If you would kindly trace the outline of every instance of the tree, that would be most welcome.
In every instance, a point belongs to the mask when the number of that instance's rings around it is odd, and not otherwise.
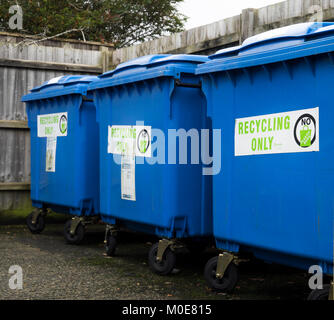
[[[165,34],[178,32],[182,31],[186,17],[177,11],[177,5],[184,0],[0,0],[0,30],[11,32],[8,23],[10,18],[9,7],[17,4],[21,6],[23,10],[23,29],[21,32],[48,37],[63,33],[62,38],[82,39],[83,35],[86,40],[112,43],[117,47],[123,47],[147,40],[153,39]]]

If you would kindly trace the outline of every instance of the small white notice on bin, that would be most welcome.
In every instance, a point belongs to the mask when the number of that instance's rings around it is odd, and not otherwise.
[[[46,151],[46,172],[55,172],[56,156],[57,137],[49,137],[47,138]]]
[[[151,126],[112,125],[114,126],[108,126],[108,143],[107,152],[111,154],[116,154],[121,155],[121,199],[126,200],[136,201],[135,174],[135,169],[136,157],[151,157]]]
[[[121,160],[121,199],[127,200],[136,201],[135,184],[135,156],[122,155]]]
[[[67,136],[68,118],[67,112],[63,112],[65,113],[59,113],[40,115],[37,116],[37,133],[38,137],[48,137]]]

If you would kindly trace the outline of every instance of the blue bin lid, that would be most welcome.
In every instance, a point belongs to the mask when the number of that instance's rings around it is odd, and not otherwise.
[[[118,65],[115,69],[107,72],[99,76],[100,81],[97,81],[89,85],[89,90],[118,85],[164,76],[172,76],[176,77],[181,73],[187,73],[194,74],[197,65],[209,61],[208,56],[179,54],[175,55],[169,54],[160,54],[156,55],[149,55],[137,58]]]
[[[246,39],[240,46],[223,49],[208,57],[213,62],[219,59],[223,64],[236,63],[237,59],[247,59],[252,56],[263,57],[271,55],[276,50],[287,50],[292,51],[291,48],[295,46],[306,44],[313,40],[325,39],[327,37],[334,35],[334,22],[311,22],[307,23],[302,23],[276,29],[256,35]],[[202,70],[197,70],[197,74],[209,72],[204,70],[210,65],[210,62],[199,67]],[[285,54],[280,56],[276,55],[276,60],[284,60],[288,58]],[[275,62],[267,60],[267,61],[259,59],[257,64]],[[293,56],[291,55],[290,59],[298,58],[298,53]],[[242,67],[246,67],[248,65],[242,65]],[[209,71],[214,72],[214,70]]]
[[[220,58],[226,55],[230,56],[232,52],[234,54],[256,53],[290,46],[303,43],[310,38],[326,33],[334,32],[334,22],[311,22],[309,23],[302,23],[288,26],[268,31],[248,38],[243,42],[241,46],[223,49],[218,51],[208,58],[212,59]]]
[[[41,85],[31,89],[31,93],[28,94],[22,97],[22,101],[24,102],[37,100],[50,98],[64,95],[75,94],[80,94],[85,95],[87,91],[88,84],[98,79],[98,77],[94,76],[72,75],[67,76],[63,76],[57,77],[45,82]]]

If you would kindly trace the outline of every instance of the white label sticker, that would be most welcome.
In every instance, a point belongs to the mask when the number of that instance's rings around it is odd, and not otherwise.
[[[132,156],[122,155],[121,160],[121,199],[126,200],[136,201],[135,184],[135,156]]]
[[[312,108],[295,111],[264,115],[252,117],[235,119],[235,156],[256,155],[282,153],[309,152],[319,151],[319,108]]]
[[[47,138],[46,149],[46,172],[55,172],[56,156],[57,137],[49,137]]]
[[[151,157],[151,126],[108,126],[108,153],[126,155],[133,156],[131,155],[146,157]]]
[[[48,137],[67,136],[67,129],[68,119],[67,112],[63,112],[65,113],[59,113],[40,115],[37,116],[38,130],[38,137]]]

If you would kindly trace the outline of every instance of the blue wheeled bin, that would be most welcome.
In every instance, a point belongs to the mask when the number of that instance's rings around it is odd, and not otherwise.
[[[96,120],[96,111],[92,97],[87,92],[87,85],[98,78],[94,76],[64,76],[53,79],[34,89],[27,95],[23,96],[22,101],[26,103],[26,107],[31,137],[31,195],[32,203],[36,210],[27,217],[27,224],[32,233],[40,233],[45,227],[44,217],[49,209],[61,213],[66,213],[74,217],[65,224],[64,234],[68,243],[80,243],[84,235],[85,225],[91,221],[90,217],[99,216],[99,132]]]
[[[192,139],[190,134],[201,134],[201,129],[208,129],[212,126],[206,116],[206,106],[198,78],[194,76],[195,66],[208,60],[205,56],[176,55],[153,55],[143,57],[121,64],[114,70],[99,76],[99,80],[90,84],[88,90],[93,92],[100,129],[100,208],[102,220],[108,224],[106,232],[106,246],[107,254],[112,255],[116,247],[115,231],[121,228],[155,235],[163,239],[153,245],[149,253],[149,262],[152,269],[159,274],[167,274],[172,271],[175,263],[175,252],[180,244],[176,239],[197,239],[211,236],[211,177],[202,173],[205,166],[201,160],[193,162],[191,157],[200,155],[200,140]],[[183,145],[180,137],[184,137],[188,133],[188,145]]]
[[[334,25],[330,23],[303,23],[267,32],[247,39],[241,46],[222,50],[211,56],[209,62],[199,66],[196,73],[201,76],[203,91],[207,99],[208,114],[212,119],[213,128],[222,128],[222,171],[213,177],[213,228],[217,249],[236,254],[246,250],[266,262],[273,262],[306,270],[313,265],[320,266],[324,274],[331,274],[333,269],[334,175],[334,148],[333,129],[334,110],[332,97],[334,72]],[[209,284],[216,289],[231,290],[236,282],[236,269],[230,254],[226,253],[210,260],[205,268],[205,276]]]

